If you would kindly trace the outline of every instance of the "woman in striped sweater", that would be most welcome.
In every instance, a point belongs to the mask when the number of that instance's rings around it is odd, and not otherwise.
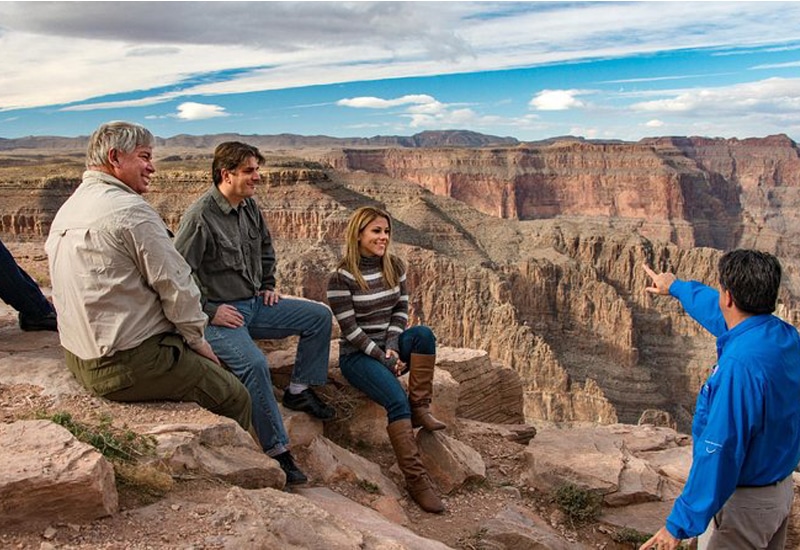
[[[433,487],[420,457],[413,431],[414,426],[429,430],[439,430],[447,427],[431,415],[430,407],[436,348],[435,336],[427,326],[406,327],[408,320],[408,300],[405,265],[390,254],[391,218],[385,211],[371,207],[362,207],[355,211],[349,221],[346,234],[345,254],[328,282],[327,298],[341,329],[339,366],[347,381],[386,409],[388,418],[388,434],[412,498],[426,511],[440,513],[445,509]],[[397,378],[409,371],[408,397]]]

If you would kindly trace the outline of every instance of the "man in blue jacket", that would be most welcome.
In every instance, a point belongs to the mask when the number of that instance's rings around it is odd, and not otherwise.
[[[692,429],[693,443],[693,463],[683,491],[676,501],[666,524],[639,549],[676,549],[681,540],[701,535],[709,528],[700,545],[710,549],[762,548],[779,549],[784,548],[788,519],[793,497],[792,473],[800,459],[800,338],[796,328],[773,315],[781,277],[781,265],[773,255],[753,250],[734,250],[719,259],[719,291],[696,282],[679,280],[671,273],[656,273],[645,264],[644,268],[653,283],[646,291],[678,298],[686,312],[717,338],[717,362],[698,395]]]

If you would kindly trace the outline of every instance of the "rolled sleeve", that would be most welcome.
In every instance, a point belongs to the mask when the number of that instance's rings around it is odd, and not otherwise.
[[[205,328],[208,318],[200,306],[201,294],[192,277],[191,268],[174,246],[168,234],[164,231],[164,227],[151,223],[143,223],[130,228],[136,257],[139,263],[140,270],[149,285],[159,296],[165,317],[171,322],[189,345],[193,346],[202,342]]]

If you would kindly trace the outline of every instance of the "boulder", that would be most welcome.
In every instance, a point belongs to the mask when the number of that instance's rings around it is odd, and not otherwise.
[[[448,371],[459,384],[458,408],[455,413],[458,417],[500,424],[509,423],[518,423],[524,421],[523,408],[523,389],[519,374],[512,369],[493,364],[487,352],[479,350],[441,347],[438,349],[437,366],[442,369]]]
[[[247,433],[233,420],[219,417],[218,422],[213,424],[204,424],[160,425],[146,432],[157,440],[157,458],[150,460],[165,466],[174,477],[188,477],[199,476],[219,479],[231,484],[249,489],[268,487],[280,489],[285,486],[285,475],[277,462],[265,454],[257,445],[251,436]]]
[[[480,454],[464,443],[447,435],[441,431],[433,432],[420,429],[416,436],[421,456],[430,476],[435,482],[443,493],[449,494],[469,483],[486,479],[486,466]]]
[[[31,420],[0,424],[0,495],[0,525],[24,522],[31,524],[56,521],[71,522],[88,521],[115,513],[119,507],[113,467],[95,448],[79,441],[66,429],[48,420]]]
[[[440,542],[422,537],[394,522],[388,520],[382,515],[375,511],[360,505],[326,488],[300,488],[297,493],[311,500],[316,506],[325,510],[340,521],[363,533],[364,543],[360,548],[375,550],[381,549],[392,550],[445,550],[451,547]],[[329,546],[313,546],[317,548],[332,548]]]
[[[313,441],[302,451],[304,462],[314,474],[317,481],[327,484],[331,484],[343,481],[354,483],[366,483],[377,487],[381,494],[397,499],[401,497],[401,493],[394,483],[382,473],[379,466],[337,445],[324,437],[320,436]]]
[[[482,531],[481,548],[487,550],[523,549],[530,550],[576,550],[591,548],[580,543],[567,541],[541,518],[531,513],[528,509],[518,506],[510,506],[499,513],[481,526]]]

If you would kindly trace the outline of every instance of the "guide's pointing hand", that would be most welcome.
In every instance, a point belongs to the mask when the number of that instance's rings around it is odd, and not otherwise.
[[[669,289],[676,279],[675,275],[669,272],[659,273],[654,272],[647,264],[643,264],[643,268],[652,281],[650,286],[645,289],[646,291],[654,294],[669,295]]]

